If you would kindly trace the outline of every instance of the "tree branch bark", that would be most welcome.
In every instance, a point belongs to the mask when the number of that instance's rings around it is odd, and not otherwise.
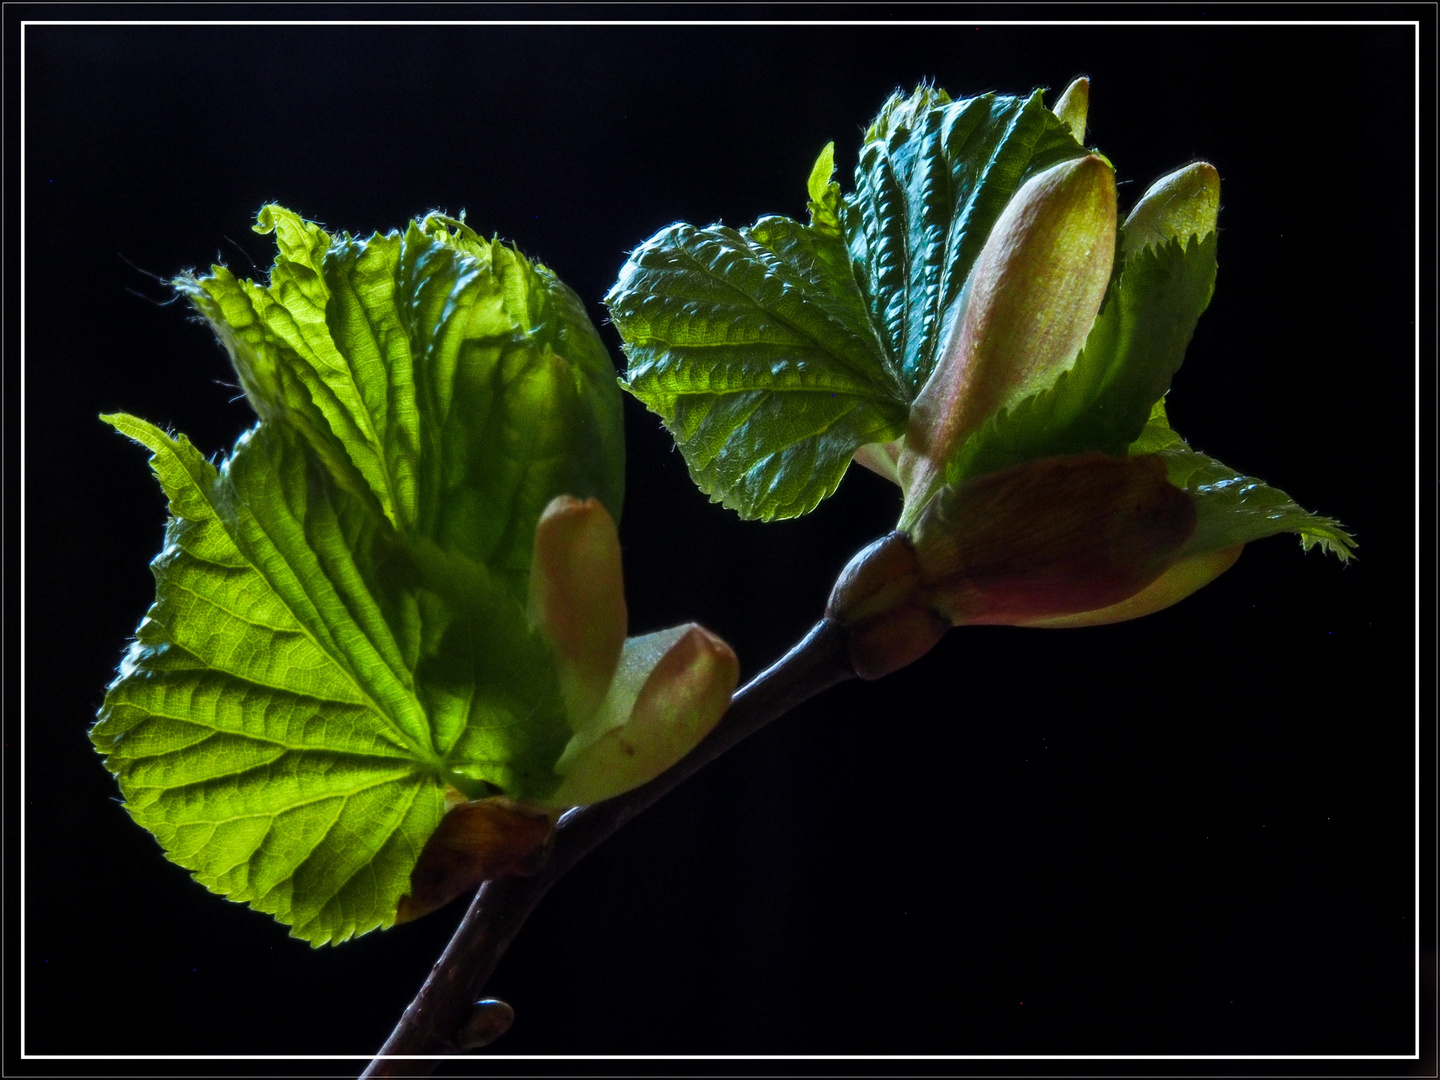
[[[549,856],[535,875],[488,880],[480,887],[450,943],[361,1080],[432,1074],[441,1056],[461,1052],[454,1039],[496,966],[527,917],[549,888],[596,846],[669,791],[749,735],[828,687],[856,676],[848,660],[845,630],[829,618],[823,619],[784,656],[737,691],[723,720],[690,754],[651,782],[613,799],[569,812],[558,823]]]

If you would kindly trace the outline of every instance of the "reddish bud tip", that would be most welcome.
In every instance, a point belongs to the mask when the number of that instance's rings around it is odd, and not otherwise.
[[[1163,463],[1155,456],[1121,458],[1091,453],[1039,460],[975,478],[931,501],[917,527],[915,541],[929,602],[955,624],[1023,624],[1054,616],[1092,611],[1122,601],[1143,589],[1173,564],[1196,527],[1195,507],[1187,494],[1169,484]]]
[[[577,733],[555,767],[565,779],[548,801],[556,808],[602,801],[646,783],[680,760],[713,728],[723,715],[738,682],[739,662],[729,645],[705,628],[692,624],[628,640],[614,684],[591,729]]]
[[[549,838],[554,825],[548,815],[503,796],[453,805],[425,845],[411,875],[411,892],[400,899],[395,923],[410,922],[438,908],[489,879],[524,872]]]

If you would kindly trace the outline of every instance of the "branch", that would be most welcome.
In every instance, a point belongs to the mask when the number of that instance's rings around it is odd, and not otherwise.
[[[821,620],[794,648],[737,692],[723,720],[690,754],[651,782],[608,801],[570,811],[558,823],[549,857],[534,876],[497,878],[484,883],[430,975],[361,1079],[430,1075],[439,1059],[404,1055],[448,1055],[461,1051],[455,1040],[493,970],[530,913],[549,888],[589,852],[648,806],[745,738],[822,690],[856,676],[847,657],[846,634],[840,625],[828,618]]]

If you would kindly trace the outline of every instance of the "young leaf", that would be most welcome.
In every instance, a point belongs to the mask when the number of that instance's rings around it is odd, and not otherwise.
[[[1156,402],[1144,431],[1128,450],[1132,454],[1157,453],[1165,463],[1170,483],[1188,492],[1196,502],[1197,526],[1184,554],[1193,555],[1219,550],[1286,532],[1298,533],[1305,551],[1317,545],[1346,562],[1353,554],[1356,542],[1338,521],[1304,511],[1287,494],[1256,479],[1237,472],[1189,446],[1169,425],[1163,401]]]
[[[826,230],[768,216],[747,229],[671,225],[634,251],[606,300],[630,360],[624,386],[662,418],[674,436],[700,489],[748,518],[792,517],[809,511],[836,488],[856,446],[895,438],[903,429],[907,402],[874,337],[841,240]]]
[[[561,782],[554,766],[573,734],[550,646],[531,626],[525,611],[536,519],[559,493],[597,498],[619,513],[622,459],[619,397],[609,360],[579,301],[545,269],[437,214],[385,236],[336,238],[273,206],[261,214],[260,231],[275,230],[281,251],[267,286],[239,281],[222,269],[177,281],[225,343],[262,419],[217,471],[186,441],[126,415],[106,419],[148,448],[171,507],[164,552],[154,561],[157,595],[91,732],[133,816],[206,886],[274,915],[313,943],[336,941],[392,923],[420,852],[442,816],[448,787],[473,800],[494,794],[543,801]]]
[[[833,178],[835,170],[834,155],[834,141],[828,143],[816,160],[807,184],[809,196],[808,208],[811,228],[837,237],[843,235],[840,217],[841,195],[839,185]]]
[[[341,641],[345,622],[325,634],[325,620],[345,602],[325,580],[313,581],[311,630],[237,544],[221,507],[226,484],[183,436],[175,439],[133,417],[115,416],[109,422],[153,451],[152,465],[171,502],[166,547],[154,564],[158,594],[111,688],[91,737],[119,779],[131,817],[154,833],[170,858],[191,870],[202,885],[274,915],[316,945],[385,925],[407,884],[415,854],[443,812],[438,756],[423,729],[415,731],[419,710],[412,688],[383,663],[356,672],[356,658],[388,651],[355,632]],[[254,439],[239,447],[232,462],[258,456]],[[302,572],[277,557],[271,560],[271,574]]]
[[[405,230],[359,240],[344,234],[335,239],[281,207],[264,207],[255,230],[275,233],[280,249],[267,286],[241,280],[219,265],[205,276],[184,275],[175,281],[224,342],[257,413],[298,430],[340,486],[357,495],[407,536],[422,537],[505,572],[522,596],[534,523],[550,498],[559,493],[598,497],[618,519],[623,486],[623,439],[612,365],[578,298],[543,266],[532,264],[497,241],[485,241],[461,222],[434,213]]]

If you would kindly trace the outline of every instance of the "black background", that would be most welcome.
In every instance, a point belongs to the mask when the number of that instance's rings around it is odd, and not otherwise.
[[[1117,164],[1123,210],[1161,173],[1203,156],[1222,174],[1220,281],[1170,396],[1172,422],[1193,444],[1352,527],[1361,557],[1347,568],[1284,537],[1253,544],[1232,572],[1176,607],[1138,622],[1080,631],[956,630],[918,664],[881,682],[832,688],[706,770],[598,849],[542,903],[490,984],[519,1017],[496,1054],[1411,1054],[1415,1003],[1415,30],[1405,26],[918,26],[31,26],[24,31],[25,461],[25,1048],[30,1054],[364,1054],[378,1047],[446,941],[464,906],[338,947],[313,950],[271,920],[200,889],[127,816],[86,735],[128,636],[150,602],[165,510],[143,453],[95,418],[122,409],[185,432],[205,452],[222,451],[253,421],[220,349],[156,279],[217,260],[259,277],[274,247],[248,230],[261,203],[274,199],[335,230],[390,229],[433,207],[458,212],[546,262],[605,319],[600,302],[629,249],[674,220],[742,225],[767,212],[803,217],[810,164],[832,138],[846,188],[863,128],[892,90],[929,77],[956,95],[1093,81],[1088,140]],[[698,494],[659,422],[627,399],[628,483],[622,534],[633,633],[698,619],[732,643],[752,676],[807,630],[849,554],[894,523],[897,491],[859,468],[816,513],[796,523],[746,524]],[[831,9],[835,18],[967,16],[944,8]],[[441,17],[551,17],[555,9],[456,9]],[[264,1072],[271,1064],[204,1062],[186,1068]],[[7,25],[13,92],[18,28]]]

